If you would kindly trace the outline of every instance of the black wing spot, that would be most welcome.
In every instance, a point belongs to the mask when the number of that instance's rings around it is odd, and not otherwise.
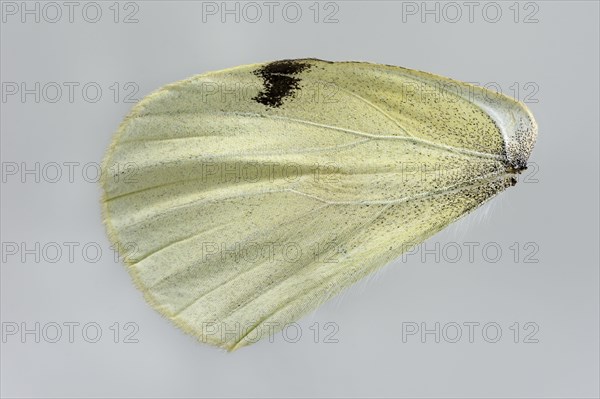
[[[264,105],[275,108],[279,107],[283,104],[283,100],[287,97],[291,96],[299,87],[300,78],[295,76],[309,68],[311,64],[297,60],[282,60],[269,63],[254,72],[255,75],[263,79],[264,88],[253,100]]]

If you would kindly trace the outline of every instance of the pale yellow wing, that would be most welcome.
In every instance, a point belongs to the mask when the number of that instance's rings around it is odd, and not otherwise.
[[[538,131],[532,116],[524,106],[504,96],[438,76],[397,67],[364,63],[333,63],[309,58],[251,65],[201,75],[165,87],[142,100],[120,126],[104,162],[104,170],[120,171],[128,164],[127,179],[120,172],[104,175],[104,217],[111,241],[119,246],[132,275],[148,301],[177,325],[202,340],[230,350],[252,343],[293,321],[358,280],[382,266],[514,183],[514,174],[524,168]]]

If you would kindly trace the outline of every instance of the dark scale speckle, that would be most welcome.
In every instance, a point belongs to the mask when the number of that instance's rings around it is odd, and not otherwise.
[[[263,79],[264,88],[253,100],[270,107],[276,108],[281,106],[285,98],[292,95],[299,87],[300,78],[295,76],[312,66],[310,64],[299,60],[282,60],[269,63],[254,72],[255,75]]]

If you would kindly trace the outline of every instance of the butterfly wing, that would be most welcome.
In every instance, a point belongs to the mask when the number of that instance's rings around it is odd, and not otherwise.
[[[362,63],[334,63],[306,58],[251,65],[201,75],[167,86],[143,99],[123,122],[104,161],[104,170],[122,170],[125,164],[135,172],[127,179],[117,172],[103,176],[103,213],[111,241],[118,246],[136,283],[153,306],[180,327],[204,341],[231,350],[252,343],[285,326],[355,282],[379,268],[514,183],[514,173],[524,166],[534,141],[537,126],[524,105],[477,87],[421,72],[395,67]]]

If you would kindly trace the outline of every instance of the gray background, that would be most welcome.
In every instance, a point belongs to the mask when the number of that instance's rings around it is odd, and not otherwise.
[[[166,397],[324,396],[487,397],[599,397],[598,320],[598,182],[599,4],[594,1],[540,1],[518,4],[521,13],[515,23],[513,2],[497,2],[503,13],[498,23],[488,22],[481,12],[486,3],[479,3],[471,22],[461,1],[462,17],[453,24],[454,10],[440,8],[440,22],[431,15],[403,15],[402,1],[337,1],[337,23],[323,23],[324,16],[336,8],[320,3],[319,23],[314,23],[313,2],[299,2],[303,15],[295,24],[283,19],[280,4],[271,23],[264,14],[261,21],[251,24],[252,13],[221,23],[220,15],[203,17],[201,2],[138,1],[137,23],[122,23],[124,16],[135,9],[120,2],[119,23],[113,21],[112,1],[99,3],[103,18],[94,24],[83,20],[81,11],[87,2],[80,2],[71,24],[66,14],[56,23],[6,14],[1,29],[1,82],[81,83],[71,104],[65,92],[58,102],[8,96],[1,109],[2,162],[4,172],[15,163],[29,168],[50,163],[78,162],[72,183],[63,165],[60,181],[53,183],[50,168],[37,184],[32,176],[7,176],[2,185],[2,242],[44,246],[51,243],[79,242],[72,261],[65,252],[53,263],[54,252],[40,253],[40,260],[5,253],[1,271],[1,316],[3,325],[48,326],[70,322],[80,323],[71,343],[65,326],[59,342],[49,343],[50,329],[36,344],[34,335],[7,335],[1,347],[1,395],[8,397]],[[164,84],[199,73],[260,61],[312,56],[332,60],[360,60],[405,66],[472,82],[495,82],[510,96],[516,81],[540,125],[539,138],[530,160],[537,171],[472,214],[427,241],[428,250],[440,246],[439,256],[416,254],[400,259],[298,322],[303,336],[295,343],[280,334],[231,354],[197,343],[151,309],[133,286],[124,267],[114,260],[100,219],[99,184],[82,179],[82,165],[100,162],[115,129],[133,104],[113,100],[112,83],[136,83],[138,99]],[[470,343],[465,326],[460,340],[453,344],[443,336],[437,344],[432,335],[402,337],[403,324],[481,323]],[[89,322],[98,323],[104,333],[97,343],[87,342],[80,329]],[[82,98],[81,86],[94,81],[104,90],[95,104]],[[503,334],[495,344],[487,342],[481,329],[485,323],[499,323]],[[86,261],[80,250],[87,243],[97,243],[103,251],[99,262]],[[123,343],[127,321],[137,324],[136,343]],[[336,342],[326,342],[324,323],[337,325]],[[487,244],[503,251],[495,263],[493,249],[485,257],[481,248]],[[516,344],[510,326],[517,321],[521,333]],[[119,322],[121,333],[115,344],[111,324]],[[479,244],[470,260],[465,245],[471,242]],[[536,325],[535,342],[522,342]],[[320,322],[317,343],[310,327]],[[454,263],[456,244],[465,250]]]

